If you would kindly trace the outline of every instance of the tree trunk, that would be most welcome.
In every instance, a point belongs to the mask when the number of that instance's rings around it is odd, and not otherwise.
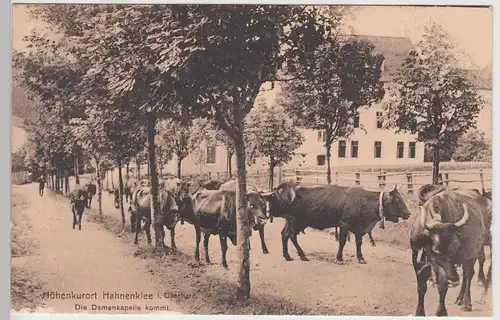
[[[228,177],[231,178],[232,178],[232,159],[233,153],[232,153],[228,151],[227,154],[227,165]]]
[[[74,159],[74,170],[75,178],[75,182],[78,187],[79,184],[79,180],[78,163],[78,156],[76,151],[75,150]]]
[[[102,183],[100,167],[99,163],[99,159],[96,157],[95,156],[96,166],[96,174],[97,186],[98,206],[98,210],[100,219],[102,220]]]
[[[65,188],[66,196],[68,196],[70,192],[69,179],[69,170],[65,170]]]
[[[156,119],[154,115],[148,112],[147,117],[147,132],[148,154],[148,164],[150,173],[149,178],[150,183],[151,187],[151,214],[153,227],[154,229],[156,242],[155,243],[156,247],[159,248],[163,247],[163,225],[161,224],[162,218],[162,214],[159,210],[158,187],[158,180],[156,164],[155,157],[155,133]]]
[[[137,175],[136,176],[138,181],[140,181],[140,161],[138,160],[136,160],[137,171]]]
[[[120,159],[117,159],[118,171],[118,179],[119,187],[118,185],[119,199],[119,204],[120,212],[122,219],[122,231],[126,230],[125,229],[125,223],[126,221],[124,212],[123,201],[123,191],[124,189],[122,175],[122,164]]]
[[[111,180],[112,190],[116,189],[115,188],[114,183],[114,169],[111,169],[110,172]]]
[[[127,181],[128,181],[130,177],[129,174],[129,163],[127,163],[126,166],[126,177]]]
[[[250,237],[251,233],[249,221],[246,211],[247,207],[247,200],[246,196],[247,192],[246,182],[245,151],[244,140],[242,134],[235,139],[235,148],[237,172],[236,177],[238,186],[236,190],[237,225],[237,261],[238,265],[237,292],[237,297],[240,299],[246,299],[250,297]]]
[[[440,162],[439,153],[439,146],[437,145],[433,147],[433,170],[432,183],[436,185],[439,183],[439,166]]]
[[[181,174],[182,176],[181,172],[182,160],[180,157],[177,157],[178,161],[177,159],[177,176],[180,180],[181,178]]]
[[[270,157],[269,174],[269,190],[271,191],[273,190],[274,182],[274,161],[273,157]]]
[[[109,190],[109,175],[108,170],[105,170],[106,184],[106,190]]]
[[[56,194],[59,194],[60,190],[60,171],[61,170],[57,169],[56,174]]]
[[[326,151],[327,169],[327,181],[328,185],[331,185],[331,144],[327,145],[326,146]]]
[[[151,176],[150,167],[149,155],[148,154],[147,169],[147,177],[150,177]]]

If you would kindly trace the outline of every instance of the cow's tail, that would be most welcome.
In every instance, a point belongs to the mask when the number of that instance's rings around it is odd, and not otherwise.
[[[486,294],[492,283],[492,265],[493,261],[492,256],[492,246],[490,243],[490,266],[489,266],[486,278],[486,282],[484,284],[484,294]]]

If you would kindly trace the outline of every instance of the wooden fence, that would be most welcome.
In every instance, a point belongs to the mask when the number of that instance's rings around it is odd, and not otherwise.
[[[380,190],[387,187],[397,185],[410,196],[416,195],[421,186],[432,183],[432,172],[426,171],[389,172],[381,170],[377,172],[365,171],[343,171],[332,169],[332,184],[343,186],[356,186],[374,190]],[[471,188],[475,188],[481,190],[487,190],[491,189],[492,174],[491,169],[485,169],[463,170],[443,170],[440,174],[440,184],[447,186]],[[280,171],[278,169],[274,178],[274,186],[278,185],[281,181],[295,181],[303,185],[327,185],[326,170],[304,169],[284,169]],[[266,170],[248,170],[247,177],[249,183],[263,190],[268,190],[269,182],[269,172]],[[183,177],[194,180],[217,180],[229,178],[227,172],[204,172],[206,173],[185,174]],[[235,178],[235,172],[231,175]]]
[[[348,171],[338,171],[332,170],[332,184],[344,186],[358,186],[363,188],[380,190],[390,185],[398,185],[410,195],[415,195],[419,188],[424,185],[432,183],[432,172],[388,172],[384,171],[374,172]],[[453,170],[441,171],[440,176],[439,183],[446,186],[473,188],[481,190],[487,190],[491,189],[492,174],[491,169],[479,169],[475,170]],[[283,171],[284,180],[292,180],[305,185],[322,185],[327,184],[326,175],[326,170],[298,169],[292,170],[288,169]]]

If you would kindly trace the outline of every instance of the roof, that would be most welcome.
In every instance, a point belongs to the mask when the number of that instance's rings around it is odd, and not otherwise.
[[[413,44],[409,38],[401,37],[380,36],[360,35],[349,35],[348,38],[372,42],[371,43],[375,46],[374,53],[379,53],[383,54],[385,58],[384,63],[384,67],[381,79],[383,82],[391,81],[396,73],[402,66],[409,52],[414,49]]]

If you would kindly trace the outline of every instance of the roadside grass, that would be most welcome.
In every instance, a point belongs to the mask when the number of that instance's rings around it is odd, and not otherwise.
[[[183,298],[173,299],[186,313],[193,314],[260,315],[323,315],[334,314],[335,310],[313,309],[298,305],[292,302],[267,293],[259,288],[252,288],[252,297],[246,301],[238,301],[234,294],[235,284],[231,281],[208,275],[206,271],[207,266],[203,263],[197,263],[192,255],[173,250],[168,247],[161,251],[156,250],[153,246],[147,245],[144,232],[142,232],[134,257],[149,260],[149,273],[154,275],[169,292],[176,292],[191,295],[189,299]],[[123,241],[132,246],[135,234],[131,233],[129,221],[126,224],[126,231],[122,232],[121,218],[115,215],[111,216],[104,213],[101,218],[95,209],[87,210],[90,220],[101,224],[104,228],[120,237]],[[150,232],[154,242],[154,230]]]
[[[40,299],[42,288],[40,282],[33,273],[23,268],[21,264],[16,263],[16,259],[21,259],[36,252],[36,246],[30,234],[31,226],[27,215],[25,212],[30,205],[30,201],[21,195],[17,189],[19,187],[13,186],[12,191],[11,229],[11,308],[16,311],[23,310],[34,310],[43,304]]]

